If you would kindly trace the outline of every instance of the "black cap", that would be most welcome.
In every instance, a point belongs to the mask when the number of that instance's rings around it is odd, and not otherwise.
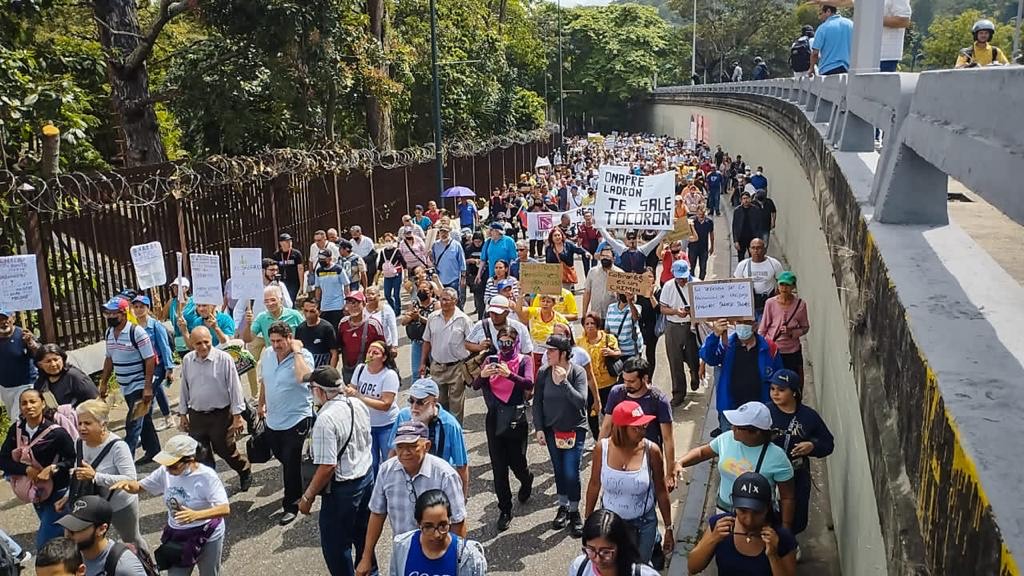
[[[93,526],[111,523],[113,511],[110,503],[98,495],[80,497],[68,506],[69,512],[55,523],[72,532],[79,532]]]
[[[772,499],[772,487],[768,480],[757,472],[746,472],[738,477],[734,482],[731,494],[734,508],[742,508],[757,511],[762,511],[767,509]]]
[[[321,366],[316,368],[309,374],[304,377],[302,381],[312,383],[323,388],[338,388],[342,386],[342,377],[336,368],[329,366]]]
[[[353,246],[352,245],[348,240],[339,240],[338,245],[339,249],[344,249],[351,250]]]
[[[292,240],[292,236],[287,233],[283,233],[279,235],[279,241],[288,241]]]
[[[572,350],[572,342],[566,337],[556,333],[555,335],[549,336],[546,342],[547,347],[556,349],[561,351],[568,352]]]
[[[320,251],[318,255],[318,260],[327,260],[331,258],[332,257],[332,253],[328,250],[323,250],[325,251]]]

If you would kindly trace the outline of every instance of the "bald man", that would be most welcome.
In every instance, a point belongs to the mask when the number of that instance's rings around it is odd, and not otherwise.
[[[241,414],[245,406],[244,397],[234,361],[230,354],[213,346],[211,333],[206,326],[198,326],[191,331],[189,339],[193,350],[184,356],[181,366],[181,386],[179,408],[179,427],[207,448],[207,465],[214,467],[213,452],[225,460],[229,466],[239,474],[239,491],[247,491],[251,484],[250,462],[237,450],[236,440],[245,427]]]

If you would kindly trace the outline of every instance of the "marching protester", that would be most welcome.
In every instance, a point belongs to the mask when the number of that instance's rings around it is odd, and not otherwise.
[[[292,303],[296,301],[301,287],[305,279],[305,271],[304,258],[300,252],[293,248],[293,237],[287,233],[281,233],[278,238],[278,250],[273,253],[271,257],[278,265],[282,281]]]
[[[803,403],[803,380],[794,370],[780,369],[771,376],[771,401],[768,405],[772,420],[773,442],[788,455],[794,472],[795,510],[791,530],[794,536],[803,532],[808,525],[809,509],[812,486],[809,457],[824,458],[834,451],[834,438],[821,416],[813,409]]]
[[[230,513],[230,507],[224,486],[214,470],[201,463],[201,448],[196,440],[186,435],[178,435],[169,439],[154,459],[161,466],[142,480],[122,480],[112,485],[111,490],[123,490],[132,495],[143,491],[155,495],[162,495],[167,509],[167,524],[161,537],[161,546],[154,551],[154,559],[161,568],[166,568],[170,576],[189,576],[197,567],[199,576],[217,576],[220,572],[226,529],[225,519]]]
[[[560,313],[554,310],[557,297],[549,294],[541,294],[537,296],[539,306],[525,306],[525,295],[520,294],[518,301],[511,301],[512,307],[521,321],[528,326],[533,342],[533,362],[535,370],[539,370],[547,339],[554,331],[554,326],[558,324],[567,324],[568,320]]]
[[[438,402],[439,390],[437,383],[430,377],[416,379],[410,387],[408,393],[408,407],[401,409],[396,418],[391,436],[392,443],[388,457],[395,455],[394,440],[398,428],[412,419],[423,423],[428,427],[429,453],[447,462],[454,468],[461,478],[464,492],[468,499],[469,479],[468,454],[464,438],[464,431],[459,421]]]
[[[440,309],[440,301],[434,296],[430,281],[424,280],[417,283],[415,298],[404,314],[399,317],[398,323],[405,327],[406,335],[411,344],[409,352],[412,378],[416,378],[420,373],[423,345],[423,341],[427,320],[433,312]]]
[[[639,333],[640,312],[635,302],[635,294],[616,293],[617,301],[609,305],[605,317],[605,326],[616,338],[621,354],[626,357],[631,357],[640,353],[644,343]]]
[[[594,384],[598,393],[588,396],[588,406],[593,406],[588,419],[588,426],[592,434],[596,438],[599,432],[599,422],[600,408],[605,405],[611,388],[617,381],[622,363],[622,353],[614,336],[606,332],[604,320],[596,315],[589,314],[584,318],[583,325],[584,330],[580,344],[589,359],[589,372],[593,374]],[[577,362],[574,357],[573,364],[584,366]]]
[[[375,478],[381,462],[387,459],[392,445],[394,425],[399,411],[396,398],[400,385],[400,378],[393,365],[389,347],[381,341],[375,341],[367,347],[365,361],[355,368],[351,384],[344,389],[346,395],[362,401],[368,409],[371,438],[372,471]]]
[[[112,525],[113,511],[111,504],[100,496],[88,495],[72,501],[68,514],[59,519],[58,524],[64,528],[66,537],[74,541],[82,555],[86,569],[85,576],[145,576],[147,573],[142,562],[136,554],[121,543],[109,539],[109,530]]]
[[[521,482],[517,497],[520,503],[525,503],[532,494],[534,476],[529,470],[526,454],[529,435],[526,400],[534,385],[534,366],[531,358],[522,354],[519,349],[518,335],[514,329],[506,325],[499,329],[496,334],[498,354],[487,358],[479,376],[472,383],[473,389],[482,389],[487,410],[485,419],[488,453],[490,458],[498,504],[499,514],[497,528],[500,533],[509,528],[512,518],[512,495],[509,480],[509,470]]]
[[[587,382],[584,370],[570,362],[572,347],[568,337],[552,335],[547,342],[548,366],[541,369],[536,379],[532,410],[537,442],[548,449],[555,476],[558,507],[556,516],[551,527],[557,531],[569,526],[573,537],[580,537],[582,533],[582,521],[579,509],[581,498],[580,465],[587,428]]]
[[[660,304],[660,298],[661,288],[657,287],[655,281],[654,269],[649,266],[643,275],[643,283],[640,290],[635,296],[635,305],[639,310],[639,331],[645,354],[650,366],[651,375],[653,374],[656,366],[657,350],[657,343],[661,336],[659,332]]]
[[[765,304],[764,311],[757,331],[760,335],[773,341],[777,347],[784,367],[795,372],[803,379],[803,361],[801,337],[810,331],[810,327],[806,302],[794,295],[797,278],[792,271],[782,271],[776,277],[778,294],[768,299]]]
[[[38,377],[33,387],[44,394],[48,392],[53,395],[57,405],[65,405],[78,406],[82,402],[99,397],[98,389],[91,379],[77,367],[68,363],[66,352],[57,344],[43,344],[38,349],[35,355],[39,371]],[[17,412],[13,413],[16,420]],[[164,342],[167,338],[165,331]]]
[[[134,480],[138,477],[135,465],[126,443],[109,429],[109,407],[106,402],[94,399],[81,403],[77,408],[79,438],[75,444],[76,457],[70,473],[71,477],[68,494],[56,504],[57,509],[65,512],[74,511],[66,505],[84,496],[98,494],[111,506],[111,519],[107,522],[116,529],[121,539],[145,551],[150,550],[140,531],[140,513],[138,496],[121,491],[110,491],[111,486],[122,480]]]
[[[53,420],[53,410],[46,407],[42,394],[34,389],[23,389],[19,397],[20,416],[12,423],[0,448],[0,470],[10,480],[12,491],[21,501],[31,504],[39,520],[39,525],[35,537],[36,550],[40,549],[48,540],[62,535],[62,529],[56,522],[62,514],[56,507],[57,501],[64,497],[70,484],[70,470],[74,465],[76,455],[74,441],[67,431]]]
[[[392,550],[390,576],[445,574],[452,576],[484,576],[488,570],[483,548],[480,543],[451,532],[452,505],[445,493],[437,488],[423,492],[416,498],[414,515],[419,529],[396,536]]]
[[[505,290],[511,289],[513,295],[511,300],[518,300],[519,284],[517,279],[510,276],[510,272],[509,263],[504,260],[500,260],[494,263],[494,273],[486,281],[484,291],[484,297],[483,301],[485,306],[489,303],[494,296]]]
[[[707,277],[709,257],[714,254],[714,220],[707,217],[707,209],[703,206],[699,206],[696,211],[696,215],[691,224],[692,228],[696,235],[687,245],[688,260],[694,271],[699,268],[698,278],[703,281]]]
[[[303,378],[309,383],[314,403],[320,406],[312,430],[310,443],[312,464],[316,467],[299,501],[298,511],[308,515],[317,496],[321,498],[319,521],[321,550],[331,576],[351,576],[355,573],[354,564],[362,555],[369,515],[369,500],[374,476],[371,464],[376,454],[371,456],[371,417],[365,401],[361,402],[345,397],[354,395],[351,388],[346,390],[340,374],[334,367],[325,366],[317,368]]]
[[[365,305],[366,299],[364,293],[357,291],[352,291],[345,298],[345,305],[347,316],[342,319],[338,327],[337,340],[342,375],[345,382],[350,384],[356,366],[363,360],[368,346],[376,340],[386,344],[383,326],[366,312]]]
[[[325,251],[329,252],[332,258],[333,262],[337,262],[340,257],[340,252],[335,242],[328,240],[327,233],[322,229],[314,232],[314,241],[310,246],[308,260],[308,270],[314,273],[320,264],[320,254]]]
[[[193,348],[182,360],[180,400],[178,409],[180,428],[201,444],[208,459],[202,462],[214,470],[213,452],[221,457],[239,476],[239,491],[244,492],[251,487],[251,469],[248,459],[239,453],[236,441],[246,427],[241,415],[246,406],[244,396],[233,358],[230,354],[214,346],[208,329],[204,325],[193,329],[190,340]]]
[[[259,414],[266,419],[266,436],[273,455],[280,462],[284,491],[281,505],[283,512],[279,520],[280,525],[286,525],[295,520],[303,487],[301,473],[302,443],[309,432],[313,418],[311,393],[302,379],[313,370],[314,361],[311,353],[303,348],[301,342],[293,338],[293,331],[287,323],[276,321],[268,327],[270,347],[265,349],[260,360],[260,391],[258,405]]]
[[[641,560],[635,537],[635,529],[614,512],[606,509],[599,509],[590,514],[582,527],[581,534],[583,553],[572,562],[568,571],[568,576],[656,576],[660,573]]]
[[[614,265],[613,250],[609,245],[599,248],[596,256],[601,266],[593,266],[587,275],[584,284],[584,292],[581,310],[584,315],[588,315],[592,313],[598,317],[603,319],[609,307],[618,297],[607,290],[608,273],[613,271],[622,272],[622,269]]]
[[[777,286],[777,278],[785,269],[781,262],[775,258],[767,255],[767,244],[760,238],[755,238],[749,244],[750,257],[739,262],[733,274],[734,278],[749,278],[753,280],[755,311],[758,322],[761,319],[767,300],[776,294]]]
[[[61,536],[51,540],[44,546],[38,550],[35,559],[36,576],[85,576],[86,568],[81,554],[76,543],[68,538]]]
[[[336,366],[338,359],[338,348],[335,327],[321,317],[319,301],[314,298],[308,298],[303,301],[301,308],[305,321],[295,330],[295,338],[302,342],[303,346],[313,355],[315,367],[326,365]]]
[[[362,228],[358,225],[352,225],[349,230],[353,254],[363,261],[365,276],[361,277],[361,282],[364,288],[372,284],[375,278],[377,267],[377,254],[373,240],[362,234]]]
[[[484,236],[482,232],[469,230],[470,236],[467,240],[464,233],[464,241],[463,246],[466,259],[466,267],[467,288],[473,294],[474,306],[477,316],[477,320],[482,320],[485,313],[485,296],[486,282],[482,280],[481,256],[484,243]]]
[[[592,259],[591,254],[568,239],[564,231],[559,227],[555,227],[549,232],[545,250],[545,262],[552,264],[560,264],[562,288],[573,290],[578,280],[575,267],[575,256],[578,255],[585,261]]]
[[[19,412],[21,392],[32,387],[37,378],[37,367],[33,361],[39,345],[31,332],[16,325],[14,315],[6,310],[0,308],[0,366],[6,376],[0,386],[0,400],[12,420],[17,420]]]
[[[432,267],[428,248],[423,238],[422,231],[420,228],[420,234],[416,235],[416,230],[419,226],[414,225],[410,226],[405,226],[400,230],[402,238],[399,244],[399,250],[402,258],[405,263],[405,269],[407,274],[417,266],[421,266],[427,269]]]
[[[665,318],[665,341],[672,382],[672,406],[681,406],[685,401],[687,392],[686,371],[689,371],[690,389],[695,391],[699,388],[700,378],[698,372],[698,346],[695,332],[690,317],[690,309],[687,284],[693,280],[688,262],[677,260],[672,266],[673,281],[664,284],[659,297],[659,311]]]
[[[730,428],[730,424],[725,415],[726,411],[735,409],[748,402],[768,402],[770,389],[768,380],[774,372],[782,367],[782,362],[775,343],[756,333],[750,321],[736,321],[734,333],[728,335],[728,321],[721,319],[714,322],[713,331],[705,340],[700,350],[700,358],[709,366],[719,366],[716,388],[716,408],[719,414],[719,427],[712,433],[713,437]]]
[[[740,203],[733,212],[732,219],[732,237],[738,260],[743,261],[747,256],[748,249],[754,239],[759,239],[764,235],[763,224],[763,219],[760,208],[752,203],[752,194],[745,190],[739,193]]]
[[[398,427],[395,439],[396,456],[389,459],[381,466],[374,485],[369,505],[370,515],[365,544],[356,572],[357,576],[369,576],[373,567],[375,550],[383,531],[385,520],[389,520],[393,534],[401,534],[415,530],[419,527],[415,517],[415,504],[420,495],[429,490],[436,489],[444,493],[451,505],[449,520],[449,530],[464,538],[466,533],[466,510],[462,483],[457,473],[447,462],[429,453],[428,429],[424,423],[414,420]]]
[[[460,242],[451,236],[450,224],[444,223],[437,226],[437,239],[431,249],[431,256],[440,282],[444,287],[451,288],[456,291],[459,307],[464,303],[463,291],[466,281],[465,275],[466,265],[465,253]]]
[[[512,309],[510,300],[503,295],[495,295],[486,309],[487,317],[475,323],[465,341],[465,347],[473,354],[487,353],[492,354],[497,353],[496,331],[507,324],[517,332],[520,352],[524,354],[531,354],[533,350],[532,338],[528,329],[525,325],[509,316]]]
[[[383,328],[386,344],[394,350],[397,350],[399,343],[399,337],[397,325],[397,318],[394,310],[386,301],[382,301],[380,289],[375,285],[370,285],[364,292],[366,302],[365,307],[366,313],[372,318],[379,322]]]
[[[131,302],[131,309],[135,316],[138,325],[144,328],[152,343],[156,354],[153,382],[154,396],[163,417],[163,424],[157,427],[158,431],[173,427],[170,418],[170,408],[165,387],[171,384],[171,377],[175,364],[168,332],[163,324],[151,315],[151,301],[149,297],[144,295],[137,295]],[[230,334],[234,335],[234,323],[231,319]],[[214,325],[219,327],[220,315]],[[186,334],[186,347],[190,347]],[[209,316],[209,311],[204,309]]]
[[[455,289],[447,287],[440,298],[440,310],[431,313],[427,320],[423,338],[423,349],[419,377],[424,376],[428,367],[432,379],[440,386],[440,403],[460,421],[464,422],[464,410],[466,378],[464,364],[469,355],[465,345],[467,336],[472,330],[472,322],[466,314],[457,308],[458,294]]]
[[[320,314],[330,326],[337,327],[344,315],[345,299],[352,290],[352,278],[336,260],[330,251],[325,250],[319,254],[318,259],[319,264],[313,274],[314,299],[319,302]]]
[[[483,279],[482,275],[486,273],[488,277],[496,277],[495,268],[499,261],[504,262],[506,267],[516,256],[516,247],[513,239],[505,235],[504,226],[496,222],[489,226],[489,237],[483,245],[480,257],[481,264],[477,274],[476,282],[480,283]]]
[[[392,309],[396,311],[402,311],[401,287],[403,274],[406,264],[396,242],[395,237],[391,232],[386,232],[383,237],[382,247],[378,254],[376,261],[376,267],[383,277],[383,287],[384,295]]]

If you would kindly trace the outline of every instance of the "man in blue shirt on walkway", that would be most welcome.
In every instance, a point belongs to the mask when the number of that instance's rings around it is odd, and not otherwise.
[[[459,302],[460,308],[464,303],[463,289],[465,285],[465,277],[466,263],[464,251],[460,242],[452,238],[450,232],[450,226],[446,223],[441,223],[438,228],[437,239],[431,249],[431,254],[436,273],[443,286],[453,288],[460,296]]]
[[[438,403],[439,387],[433,379],[427,377],[416,380],[409,389],[409,406],[401,409],[394,424],[393,440],[399,427],[410,420],[417,420],[427,425],[429,437],[431,442],[430,453],[448,462],[456,471],[462,480],[464,491],[468,495],[469,478],[468,471],[468,452],[464,442],[463,429],[457,418]],[[395,455],[395,449],[392,444],[391,455]]]
[[[850,66],[853,26],[853,21],[838,14],[835,6],[826,4],[820,7],[819,14],[822,23],[816,30],[812,45],[811,66],[808,74],[814,76],[815,65],[821,76],[846,73]]]
[[[485,242],[480,257],[482,264],[486,264],[486,272],[487,276],[483,276],[485,267],[481,265],[476,278],[476,283],[485,282],[487,278],[494,276],[494,270],[496,263],[500,260],[510,263],[517,257],[516,242],[504,234],[504,227],[501,223],[495,222],[490,225],[490,238]]]

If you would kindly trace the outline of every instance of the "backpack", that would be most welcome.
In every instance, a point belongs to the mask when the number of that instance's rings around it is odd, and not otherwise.
[[[18,576],[23,571],[16,557],[8,546],[6,538],[0,538],[0,576]]]
[[[135,324],[130,324],[125,328],[128,328],[130,342],[132,347],[137,351],[139,350],[135,329],[140,327],[143,331],[147,330],[143,327]],[[160,360],[159,353],[155,353],[153,358],[154,358],[155,365],[160,365]],[[105,338],[109,337],[113,337],[113,328],[108,328]],[[155,350],[155,342],[154,344],[154,352]],[[145,359],[141,361],[144,363]]]
[[[160,573],[150,554],[140,549],[133,544],[119,542],[115,542],[108,554],[103,569],[102,576],[115,576],[117,565],[122,555],[126,552],[130,552],[138,558],[143,567],[144,571],[147,576],[159,576]]]
[[[790,63],[791,69],[795,72],[805,72],[810,69],[811,53],[810,39],[805,36],[800,36],[791,46]]]

